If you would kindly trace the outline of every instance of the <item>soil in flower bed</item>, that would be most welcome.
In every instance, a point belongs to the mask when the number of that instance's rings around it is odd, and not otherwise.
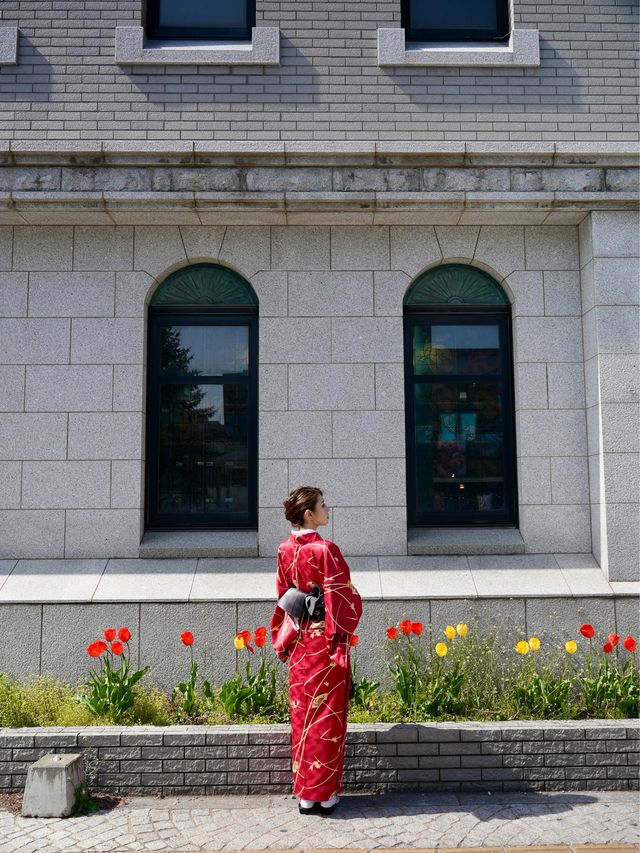
[[[110,810],[122,803],[129,802],[129,797],[123,795],[113,794],[91,793],[91,798],[97,803],[98,807],[96,811],[102,812]],[[17,815],[21,814],[23,793],[0,793],[0,812],[4,811]]]

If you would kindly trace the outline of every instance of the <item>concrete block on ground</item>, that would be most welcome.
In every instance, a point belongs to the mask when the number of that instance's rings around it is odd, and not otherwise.
[[[81,784],[85,782],[85,774],[82,754],[47,754],[32,764],[28,771],[22,807],[22,817],[69,817],[74,809],[76,793]]]

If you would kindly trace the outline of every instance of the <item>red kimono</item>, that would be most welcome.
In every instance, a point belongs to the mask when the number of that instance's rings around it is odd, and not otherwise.
[[[292,764],[295,796],[319,802],[328,800],[341,791],[347,726],[348,702],[351,675],[350,660],[351,637],[355,631],[362,613],[361,597],[351,583],[349,568],[337,545],[311,530],[306,534],[296,536],[292,533],[279,547],[277,559],[277,593],[278,599],[291,585],[308,592],[316,585],[324,589],[325,621],[302,623],[299,635],[289,651],[290,716],[292,729]]]

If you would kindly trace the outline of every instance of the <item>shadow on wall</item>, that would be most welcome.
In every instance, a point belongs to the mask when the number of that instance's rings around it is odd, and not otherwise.
[[[540,68],[428,67],[408,67],[404,69],[385,68],[381,70],[410,103],[416,106],[428,106],[431,114],[439,108],[445,113],[458,112],[463,121],[466,114],[474,115],[483,112],[495,114],[522,113],[589,113],[589,107],[583,95],[583,79],[541,34],[540,39]],[[536,114],[531,121],[538,121]]]
[[[214,67],[209,70],[207,66],[120,66],[120,71],[131,83],[154,106],[170,110],[173,103],[179,111],[190,106],[220,104],[237,104],[239,109],[252,110],[256,104],[264,105],[273,104],[273,110],[277,111],[282,105],[316,105],[320,102],[321,88],[318,73],[307,56],[297,48],[281,32],[281,66],[254,66]],[[220,119],[211,117],[219,129]],[[326,110],[330,109],[330,98],[326,104]],[[229,117],[234,118],[231,111]]]
[[[53,66],[47,57],[19,30],[18,35],[18,64],[11,66],[0,66],[0,102],[48,102],[52,100],[52,84]],[[65,92],[63,96],[65,100],[69,97]],[[80,111],[80,95],[77,96]],[[5,21],[0,21],[1,26]]]

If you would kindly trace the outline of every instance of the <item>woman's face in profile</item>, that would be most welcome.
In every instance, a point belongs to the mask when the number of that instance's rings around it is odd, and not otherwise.
[[[305,524],[312,524],[316,526],[325,525],[328,523],[329,517],[329,509],[327,506],[323,497],[319,497],[317,502],[313,511],[307,510],[305,514]]]

